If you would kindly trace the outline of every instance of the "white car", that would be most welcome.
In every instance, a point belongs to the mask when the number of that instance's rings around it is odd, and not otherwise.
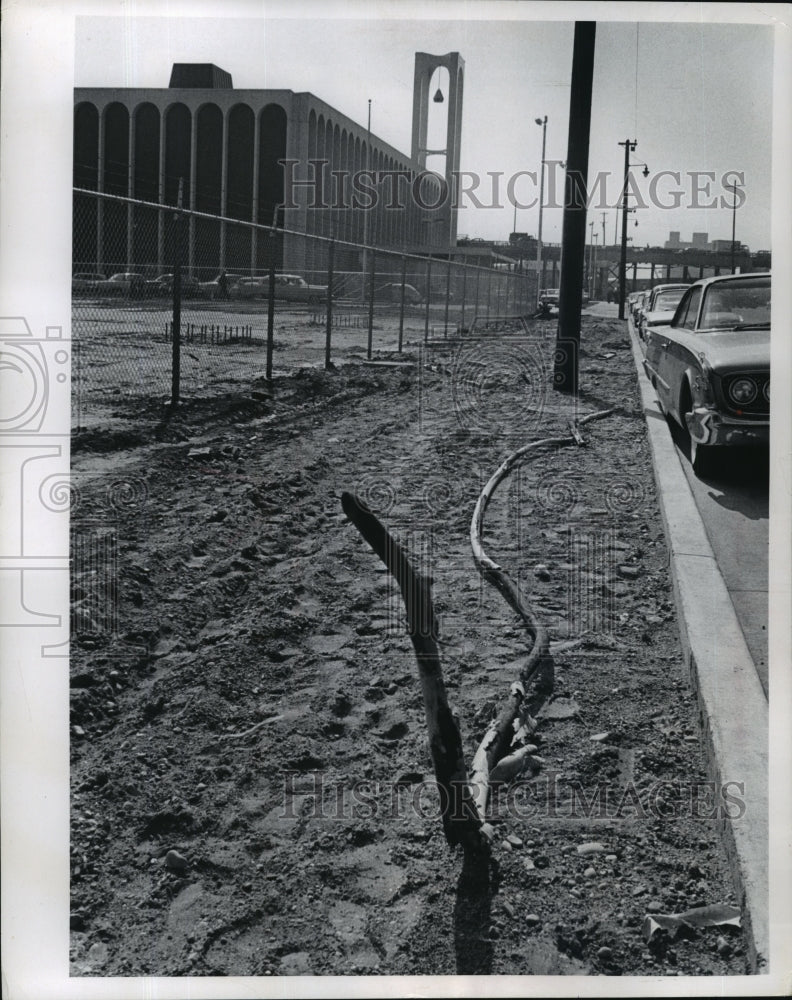
[[[125,296],[136,296],[143,295],[146,287],[146,279],[142,274],[133,272],[122,272],[111,275],[103,289],[111,294],[115,294]]]
[[[689,286],[684,284],[665,284],[656,286],[652,289],[639,317],[638,328],[639,337],[645,340],[647,329],[652,326],[656,326],[670,323],[682,296]]]

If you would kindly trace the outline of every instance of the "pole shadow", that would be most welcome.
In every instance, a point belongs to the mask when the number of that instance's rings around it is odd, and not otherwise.
[[[466,852],[458,882],[454,914],[454,938],[457,975],[490,975],[492,970],[493,948],[491,937],[491,901],[499,886],[500,878],[497,862],[489,855]]]

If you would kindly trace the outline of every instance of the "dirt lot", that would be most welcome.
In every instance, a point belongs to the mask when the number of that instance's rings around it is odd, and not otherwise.
[[[75,572],[72,659],[72,974],[107,976],[429,974],[733,975],[747,972],[743,931],[728,925],[644,938],[645,917],[737,901],[716,825],[731,802],[707,784],[694,699],[682,665],[664,540],[625,325],[588,317],[583,328],[581,415],[614,406],[618,413],[585,427],[586,445],[538,452],[498,489],[486,519],[485,544],[550,628],[556,680],[533,737],[544,765],[502,789],[492,814],[496,835],[490,865],[471,872],[445,843],[439,818],[416,667],[394,583],[340,510],[341,491],[357,492],[409,548],[418,567],[432,575],[447,686],[469,760],[526,654],[526,636],[499,595],[480,581],[471,557],[468,529],[478,493],[505,456],[531,439],[564,434],[572,404],[550,388],[554,324],[535,323],[529,336],[500,336],[420,347],[412,337],[398,366],[375,368],[338,356],[338,369],[294,368],[265,384],[259,360],[233,382],[206,376],[212,396],[194,386],[182,408],[166,421],[158,389],[145,398],[114,391],[112,367],[94,401],[92,424],[73,439]]]

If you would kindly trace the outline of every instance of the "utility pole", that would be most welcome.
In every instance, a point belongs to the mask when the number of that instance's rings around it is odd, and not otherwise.
[[[626,268],[627,234],[627,226],[628,214],[627,207],[629,164],[630,153],[636,149],[637,140],[627,140],[617,143],[625,148],[624,173],[624,180],[622,196],[622,228],[619,271],[619,319],[625,319]]]
[[[553,384],[557,391],[574,394],[578,393],[578,361],[580,337],[582,294],[582,278],[584,270],[587,186],[596,21],[577,21],[575,26],[570,96],[570,106],[562,241],[559,309]]]
[[[536,303],[538,308],[541,295],[542,278],[543,274],[542,265],[542,221],[544,189],[544,171],[546,151],[546,134],[548,118],[546,114],[543,118],[536,118],[535,123],[541,126],[543,130],[542,151],[540,170],[540,188],[539,211],[537,245],[537,286]]]
[[[735,274],[735,246],[736,224],[736,209],[737,205],[736,192],[736,180],[733,184],[733,196],[734,202],[732,208],[732,228],[731,251],[731,273]]]

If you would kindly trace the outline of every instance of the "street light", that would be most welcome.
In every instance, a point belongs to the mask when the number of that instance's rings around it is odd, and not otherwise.
[[[619,272],[619,319],[625,319],[626,269],[627,235],[627,223],[629,210],[627,206],[628,190],[628,182],[630,167],[630,153],[634,151],[637,145],[637,140],[627,140],[617,143],[625,148],[624,175],[622,198],[622,230]],[[650,168],[644,163],[635,165],[644,167],[643,176],[648,177]]]
[[[543,205],[544,173],[546,146],[546,129],[548,118],[546,114],[543,118],[536,117],[535,123],[543,128],[541,167],[540,193],[537,247],[537,307],[541,293],[542,263],[542,219]]]

